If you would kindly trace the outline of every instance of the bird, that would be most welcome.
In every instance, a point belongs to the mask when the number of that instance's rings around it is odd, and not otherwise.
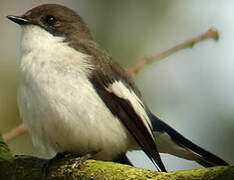
[[[21,46],[21,58],[19,68],[19,79],[18,104],[21,118],[28,128],[34,144],[49,152],[57,153],[66,152],[77,154],[83,156],[94,151],[92,158],[97,160],[112,161],[132,165],[126,155],[127,151],[142,150],[148,157],[159,171],[167,171],[159,153],[167,153],[185,159],[194,161],[206,167],[221,165],[229,165],[227,162],[190,141],[151,112],[128,72],[115,61],[111,55],[95,41],[87,25],[78,13],[70,8],[57,4],[43,4],[29,10],[21,16],[11,15],[6,17],[22,27]]]

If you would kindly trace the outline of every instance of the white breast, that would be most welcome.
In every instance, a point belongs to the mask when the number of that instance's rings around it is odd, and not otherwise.
[[[88,77],[93,67],[88,63],[93,60],[87,55],[76,51],[63,42],[63,38],[53,36],[49,33],[41,28],[33,25],[23,27],[22,46],[22,57],[20,67],[19,107],[21,116],[29,128],[30,133],[33,137],[34,143],[47,150],[62,151],[68,151],[80,154],[84,154],[91,151],[101,151],[96,157],[97,159],[110,160],[117,156],[121,152],[125,152],[131,148],[135,142],[118,119],[107,109],[102,101],[95,91],[88,79]]]

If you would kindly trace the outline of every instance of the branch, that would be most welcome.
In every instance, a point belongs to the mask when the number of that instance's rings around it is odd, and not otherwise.
[[[205,168],[193,170],[182,171],[168,172],[169,173],[146,170],[125,165],[109,162],[105,162],[92,160],[88,160],[82,164],[77,164],[77,158],[71,157],[67,157],[56,162],[51,165],[49,169],[49,172],[46,178],[43,169],[44,164],[46,160],[28,156],[20,156],[12,157],[6,144],[5,144],[0,137],[0,179],[30,180],[39,180],[43,179],[52,180],[60,180],[64,179],[69,180],[83,180],[81,179],[90,180],[104,180],[102,179],[111,180],[131,180],[129,179],[140,180],[148,179],[157,180],[213,180],[230,180],[234,179],[234,166],[226,167],[221,167]]]
[[[142,60],[136,64],[132,67],[128,69],[128,70],[133,77],[139,70],[140,70],[147,65],[155,61],[161,60],[162,59],[182,49],[190,47],[189,48],[195,47],[194,46],[195,44],[204,40],[208,39],[212,39],[217,40],[219,39],[219,35],[217,30],[213,29],[211,29],[206,32],[196,37],[184,42],[173,47],[157,55],[150,58],[145,58],[147,59]]]
[[[27,128],[25,124],[22,124],[13,129],[9,132],[3,135],[3,138],[4,142],[7,142],[24,133],[27,131]]]

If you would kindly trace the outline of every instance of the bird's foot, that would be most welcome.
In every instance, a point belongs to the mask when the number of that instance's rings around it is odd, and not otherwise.
[[[70,161],[71,165],[70,163],[70,167],[73,169],[76,168],[80,168],[85,162],[87,160],[93,157],[93,154],[92,153],[88,153],[80,157],[72,158]]]
[[[93,151],[81,156],[74,154],[66,153],[68,152],[57,153],[56,156],[50,159],[46,160],[43,166],[43,171],[45,176],[44,177],[46,178],[48,176],[50,168],[51,165],[57,161],[61,159],[71,157],[71,159],[68,166],[72,168],[72,169],[76,168],[80,168],[84,163],[87,160],[91,158],[99,152],[100,151]]]
[[[84,164],[86,160],[93,158],[96,154],[100,152],[100,150],[96,150],[98,151],[93,151],[89,152],[84,155],[80,157],[78,157],[71,159],[71,168],[79,168]]]

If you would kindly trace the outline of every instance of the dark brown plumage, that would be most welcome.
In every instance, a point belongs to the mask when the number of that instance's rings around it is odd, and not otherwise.
[[[93,39],[91,34],[87,26],[79,15],[75,12],[67,7],[55,4],[46,4],[39,6],[32,9],[26,12],[22,17],[29,21],[30,23],[41,26],[41,27],[55,35],[63,36],[66,37],[71,40],[71,39],[75,38],[75,39],[79,38],[80,39],[92,40]],[[56,18],[56,22],[52,25],[48,25],[45,21],[48,16],[52,16]]]

